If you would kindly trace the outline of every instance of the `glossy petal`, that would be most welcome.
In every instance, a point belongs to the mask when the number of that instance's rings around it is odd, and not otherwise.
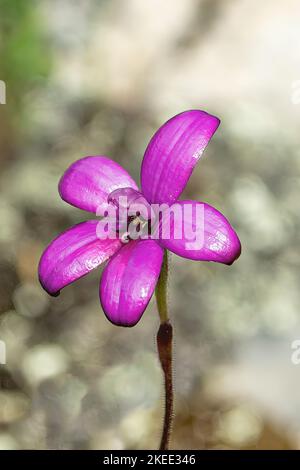
[[[75,162],[66,170],[59,183],[59,191],[61,198],[72,205],[84,210],[96,213],[98,208],[107,204],[107,199],[109,194],[116,189],[124,187],[129,187],[138,189],[136,184],[127,172],[116,162],[104,156],[89,156]]]
[[[91,220],[72,227],[61,234],[48,245],[41,258],[39,265],[39,279],[44,289],[51,295],[57,295],[62,288],[82,277],[105,261],[117,251],[122,245],[121,240],[100,240],[97,236],[96,231],[98,220]]]
[[[154,134],[145,152],[142,165],[141,174],[141,184],[143,193],[150,203],[171,203],[175,202],[182,192],[186,185],[193,169],[220,123],[219,119],[203,111],[195,110],[191,110],[179,114],[168,121]]]
[[[211,206],[201,202],[188,200],[177,202],[170,207],[172,208],[169,226],[167,215],[161,219],[160,236],[160,245],[184,258],[202,261],[213,261],[231,265],[239,256],[241,252],[241,245],[238,236],[226,218],[217,210]],[[164,226],[164,233],[162,229]]]
[[[113,323],[117,325],[128,326],[133,326],[139,321],[151,298],[159,276],[163,258],[163,250],[154,240],[140,240],[138,241],[131,241],[112,257],[103,271],[100,287],[100,300],[104,311],[108,319]]]

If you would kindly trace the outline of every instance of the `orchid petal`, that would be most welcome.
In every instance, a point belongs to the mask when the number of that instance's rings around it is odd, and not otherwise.
[[[141,172],[141,185],[143,193],[150,203],[171,203],[176,201],[184,189],[195,166],[220,123],[219,119],[203,111],[195,110],[191,110],[179,114],[172,118],[159,128],[150,141],[144,155]]]
[[[185,201],[178,201],[174,204],[170,206],[161,219],[160,234],[160,245],[180,256],[185,258],[202,261],[213,261],[226,264],[232,264],[239,256],[241,252],[241,245],[238,236],[226,218],[217,210],[211,206],[201,202],[187,200]]]
[[[163,257],[163,250],[154,240],[139,240],[137,241],[131,241],[112,257],[103,271],[100,287],[100,300],[104,311],[108,319],[113,323],[117,325],[128,326],[133,326],[138,322],[146,308],[152,296],[160,273]]]
[[[70,204],[81,209],[95,213],[100,209],[104,210],[107,203],[107,198],[110,193],[118,188],[127,187],[138,189],[137,185],[128,173],[116,162],[104,156],[89,156],[76,161],[66,170],[59,183],[59,191],[61,198]]]
[[[61,234],[50,243],[42,255],[39,265],[39,279],[44,289],[51,295],[57,295],[61,289],[85,275],[105,261],[117,251],[122,246],[122,242],[117,239],[108,239],[102,240],[97,237],[97,220],[90,220],[74,226],[70,228]]]

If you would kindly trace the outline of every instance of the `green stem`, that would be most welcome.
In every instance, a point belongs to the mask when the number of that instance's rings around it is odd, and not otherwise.
[[[164,423],[160,446],[160,450],[168,450],[171,433],[173,414],[173,398],[174,400],[173,385],[172,358],[172,349],[173,329],[168,317],[167,302],[167,288],[168,266],[168,256],[166,251],[165,251],[162,269],[156,289],[157,305],[161,323],[157,335],[157,343],[159,358],[164,375],[165,393],[165,404]]]
[[[168,271],[168,254],[167,250],[165,250],[162,267],[159,279],[156,288],[156,295],[158,311],[160,318],[161,323],[167,322],[169,320],[168,316],[167,299],[167,293]]]

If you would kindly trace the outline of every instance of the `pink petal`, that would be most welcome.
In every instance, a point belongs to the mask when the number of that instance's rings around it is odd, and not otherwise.
[[[168,121],[154,134],[145,152],[142,165],[141,174],[141,184],[143,193],[150,203],[170,203],[175,202],[182,192],[186,185],[193,169],[220,123],[219,119],[203,111],[195,110],[191,110],[179,114]]]
[[[185,258],[202,261],[213,261],[226,264],[232,264],[239,256],[241,252],[241,245],[238,236],[226,218],[221,213],[211,206],[201,202],[187,200],[185,201],[178,201],[170,207],[177,214],[181,214],[181,221],[179,216],[171,216],[169,236],[168,235],[168,220],[166,215],[162,219],[160,229],[160,242],[161,246]],[[163,234],[163,226],[165,232]]]
[[[109,239],[101,240],[97,237],[96,231],[98,220],[91,220],[86,222],[81,223],[70,228],[61,234],[48,245],[40,260],[39,267],[39,279],[44,289],[51,295],[57,295],[62,288],[85,275],[105,261],[117,251],[122,245],[122,241]]]
[[[84,210],[96,213],[98,208],[107,205],[107,198],[110,193],[116,189],[124,187],[130,187],[138,190],[137,185],[127,172],[116,162],[104,156],[90,156],[76,161],[66,170],[59,183],[59,191],[61,198],[72,205]]]
[[[104,311],[108,319],[115,324],[125,326],[133,326],[138,322],[146,308],[152,296],[159,276],[163,258],[163,250],[154,240],[141,240],[137,241],[131,241],[126,245],[114,256],[110,260],[104,270],[100,285],[100,300]]]

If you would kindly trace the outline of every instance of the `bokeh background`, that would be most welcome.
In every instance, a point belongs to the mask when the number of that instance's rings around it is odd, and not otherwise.
[[[291,343],[300,338],[299,285],[299,213],[300,167],[299,133],[300,101],[297,96],[300,77],[300,3],[296,0],[105,0],[0,0],[0,79],[7,83],[6,105],[0,105],[0,310],[0,339],[7,344],[7,365],[0,365],[0,449],[155,449],[158,445],[163,412],[163,384],[155,347],[158,318],[154,299],[136,328],[126,329],[113,326],[105,319],[98,300],[99,269],[64,290],[58,298],[51,299],[41,288],[37,279],[37,264],[44,247],[62,230],[91,216],[62,202],[56,188],[60,176],[71,162],[86,155],[106,154],[121,164],[138,180],[142,154],[152,133],[167,119],[186,109],[199,108],[221,117],[222,123],[187,186],[184,196],[210,203],[227,215],[239,234],[244,249],[241,258],[230,267],[215,264],[191,262],[172,255],[169,288],[169,304],[176,335],[175,346],[176,413],[172,449],[232,448],[237,449],[300,449],[300,365],[293,364]]]

